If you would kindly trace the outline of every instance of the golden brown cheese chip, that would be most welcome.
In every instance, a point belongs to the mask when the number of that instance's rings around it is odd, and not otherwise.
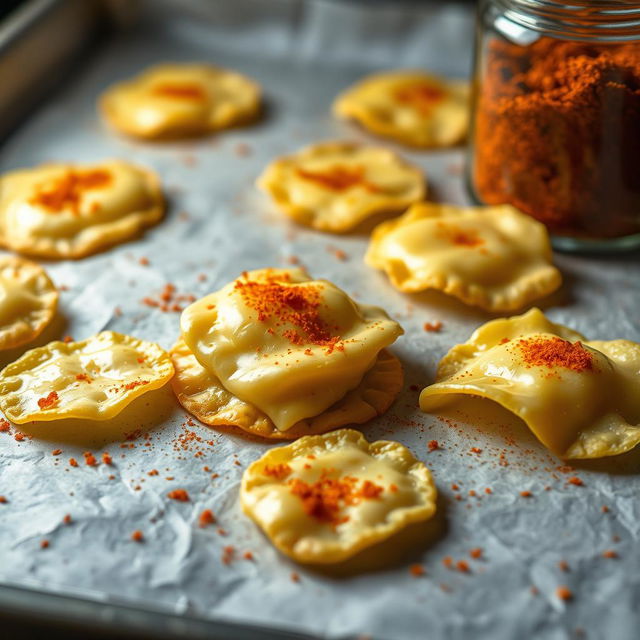
[[[204,424],[220,427],[232,427],[262,438],[292,440],[305,435],[319,434],[351,424],[362,424],[385,412],[393,402],[402,388],[403,378],[402,368],[399,360],[386,350],[381,352],[372,368],[367,371],[358,387],[350,391],[340,400],[317,416],[299,421],[286,431],[279,431],[268,416],[250,403],[244,402],[225,389],[217,377],[202,366],[181,338],[170,352],[176,373],[172,381],[172,387],[181,405]]]
[[[131,80],[114,85],[105,91],[100,100],[100,110],[108,122],[118,131],[139,138],[176,138],[202,134],[246,123],[256,118],[260,110],[260,87],[246,76],[207,64],[165,64],[151,67]]]
[[[343,398],[347,392],[357,387],[376,361],[379,353],[394,342],[404,331],[379,307],[357,303],[338,287],[327,280],[313,280],[303,269],[263,269],[245,273],[218,291],[204,297],[187,307],[181,317],[181,328],[184,341],[202,366],[217,377],[226,390],[265,413],[280,431],[286,431],[301,421],[319,415]]]
[[[400,443],[388,441],[367,442],[359,432],[345,429],[321,436],[306,436],[289,445],[272,449],[248,467],[243,476],[240,495],[243,511],[256,522],[279,550],[299,562],[323,564],[341,562],[365,548],[389,538],[409,524],[427,520],[435,514],[437,493],[429,470]]]
[[[412,206],[402,217],[380,224],[373,232],[365,260],[368,265],[386,272],[394,286],[405,292],[415,292],[433,288],[454,296],[468,304],[478,306],[490,311],[508,311],[517,309],[556,290],[561,284],[561,274],[552,264],[552,253],[546,227],[510,206],[476,207],[463,208],[429,203],[420,203]]]
[[[93,420],[107,420],[113,418],[135,399],[145,393],[163,386],[173,375],[173,366],[167,353],[156,344],[113,332],[105,331],[83,341],[66,343],[57,341],[29,351],[0,372],[0,407],[7,418],[13,422],[21,424],[31,421],[49,421],[70,418]]]
[[[466,395],[484,397],[501,405],[523,420],[539,440],[555,454],[565,458],[596,458],[626,452],[640,443],[640,345],[626,340],[600,341],[585,341],[582,335],[566,327],[552,323],[536,308],[523,315],[491,321],[476,330],[467,343],[453,347],[440,363],[435,384],[423,389],[419,404],[424,411],[433,412],[446,403],[453,402]]]
[[[370,75],[340,95],[333,104],[334,114],[342,118],[354,119],[371,132],[416,147],[445,147],[461,143],[467,135],[469,115],[469,86],[465,83],[448,81],[420,71],[394,71]]]
[[[407,206],[424,198],[426,191],[426,184],[421,170],[402,161],[396,154],[386,149],[362,146],[350,143],[328,142],[310,146],[295,154],[274,160],[266,169],[258,180],[258,185],[271,195],[280,209],[299,223],[324,231],[335,232],[346,232],[374,214],[403,211]]]
[[[131,238],[144,228],[157,222],[164,213],[164,201],[157,176],[151,171],[117,160],[91,165],[50,164],[31,169],[14,171],[0,177],[0,244],[20,253],[50,258],[80,258]]]
[[[30,342],[36,338],[52,320],[56,311],[59,293],[43,268],[37,264],[20,258],[0,256],[0,349],[9,349]]]

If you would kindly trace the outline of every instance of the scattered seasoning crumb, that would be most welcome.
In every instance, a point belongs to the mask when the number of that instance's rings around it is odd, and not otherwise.
[[[342,250],[338,248],[328,245],[327,247],[327,251],[332,254],[333,254],[336,259],[343,262],[347,260],[348,258],[347,253]]]
[[[440,332],[444,324],[440,321],[434,321],[432,322],[425,322],[423,326],[424,331],[429,332]]]
[[[480,548],[474,548],[469,551],[469,553],[470,557],[474,559],[479,559],[481,558],[483,554],[483,550]]]
[[[486,488],[485,489],[485,493],[488,494],[492,494],[492,489],[488,487]]]
[[[37,403],[40,409],[44,410],[52,408],[58,404],[59,399],[58,395],[56,391],[52,391],[45,397],[38,399]],[[66,342],[66,337],[64,341]]]
[[[577,486],[583,486],[584,484],[582,480],[578,477],[576,476],[572,476],[566,481],[570,484]]]
[[[123,314],[121,307],[117,306],[116,305],[113,312],[116,317],[121,317]]]
[[[144,541],[144,536],[141,530],[135,530],[131,535],[131,539],[135,542],[140,543]]]
[[[9,432],[10,430],[10,422],[5,419],[0,419],[0,432]]]
[[[605,558],[611,559],[615,559],[619,557],[617,552],[614,550],[605,550],[601,555]]]
[[[442,563],[446,568],[451,569],[453,565],[453,559],[449,556],[445,556],[442,561]]]
[[[251,155],[252,151],[251,147],[246,143],[240,142],[242,143],[237,143],[234,150],[236,155],[240,157],[245,157]]]
[[[254,556],[252,552],[250,551],[246,551],[243,553],[243,557],[245,560],[252,561],[254,560]]]
[[[148,266],[150,263],[149,259],[147,257],[141,256],[138,261],[140,265],[144,266]]]
[[[90,452],[86,452],[83,454],[85,459],[85,464],[88,466],[97,466],[98,463],[94,455]]]
[[[620,541],[620,537],[619,536],[614,534],[612,537],[612,542],[616,543]]]
[[[50,545],[49,540],[45,539],[42,539],[40,543],[40,547],[43,549],[47,549],[49,546]]]
[[[459,486],[457,484],[453,483],[451,486],[451,488],[453,491],[457,491],[459,490]]]
[[[458,571],[465,573],[470,573],[470,568],[468,564],[465,560],[460,560],[456,563],[456,567]]]
[[[300,265],[300,258],[294,255],[290,255],[285,258],[285,262],[288,264],[295,265]]]
[[[189,501],[190,499],[188,492],[184,489],[176,489],[171,491],[167,495],[167,497],[173,500],[185,502]]]
[[[226,530],[224,528],[220,527],[218,527],[216,531],[220,536],[224,536],[228,535]]]
[[[62,449],[56,449],[52,451],[52,455],[55,456],[57,456],[61,454],[62,453]]]
[[[564,586],[559,586],[556,590],[556,596],[560,599],[564,601],[568,601],[573,599],[573,593],[568,587]]]
[[[105,451],[102,455],[102,462],[106,465],[111,465],[112,463],[112,458],[110,454],[106,452]]]
[[[295,583],[299,583],[300,581],[300,577],[298,573],[296,572],[291,572],[290,577],[291,581]]]
[[[234,460],[234,464],[237,466],[242,466],[239,460],[235,459],[237,460]]]
[[[235,554],[235,549],[232,545],[228,545],[223,548],[222,561],[223,564],[228,565],[233,561]]]
[[[63,523],[66,524],[71,524],[72,522],[72,518],[70,514],[66,514],[63,518]]]
[[[159,471],[157,469],[153,469],[149,471],[148,470],[147,475],[152,477],[157,476],[159,475]]]
[[[416,578],[425,575],[425,571],[424,567],[420,564],[412,564],[409,569],[411,575]]]
[[[538,595],[539,591],[537,587],[535,586],[531,586],[530,589],[530,593],[535,596]]]
[[[22,433],[19,432],[14,435],[14,439],[19,442],[21,442],[25,439],[25,435]]]
[[[441,448],[438,441],[436,440],[432,440],[428,442],[428,447],[429,451],[433,451]]]
[[[470,450],[471,453],[478,454],[482,453],[483,450],[480,448],[476,447],[472,447]]]
[[[3,495],[0,495],[0,504],[6,504],[8,503],[8,499]]]
[[[468,495],[471,497],[475,497],[476,495],[476,494],[475,490],[469,490]]]
[[[69,461],[70,466],[74,467],[78,467],[78,463],[75,458],[70,458]]]
[[[67,335],[63,338],[63,342],[66,344],[68,344],[74,341],[73,337],[69,335]]]
[[[610,510],[608,506],[604,505],[601,508],[602,513],[609,513]]]
[[[557,566],[561,571],[565,572],[569,572],[570,570],[569,564],[564,560],[560,560],[562,561],[559,561]]]
[[[521,497],[528,498],[532,497],[532,493],[530,491],[526,490],[525,491],[521,491],[520,494]]]
[[[215,523],[216,519],[214,515],[212,510],[208,509],[204,509],[201,513],[199,517],[199,526],[202,528]]]

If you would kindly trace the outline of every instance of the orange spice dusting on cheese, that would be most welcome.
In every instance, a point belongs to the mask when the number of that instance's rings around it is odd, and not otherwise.
[[[182,100],[203,101],[208,97],[202,86],[194,83],[173,83],[164,83],[156,85],[152,88],[152,94],[157,96]]]
[[[262,471],[263,474],[269,476],[273,477],[278,480],[281,480],[285,478],[290,474],[292,470],[290,466],[283,463],[271,465],[265,465]]]
[[[554,368],[563,368],[578,372],[593,370],[593,356],[579,341],[573,343],[556,336],[551,337],[535,336],[530,338],[518,340],[517,345],[521,351],[525,363],[531,366],[536,366]]]
[[[320,315],[322,285],[314,283],[292,284],[288,274],[269,276],[262,280],[250,280],[248,274],[244,273],[242,277],[236,281],[234,288],[241,296],[245,304],[256,312],[258,321],[271,323],[278,327],[284,327],[281,335],[295,345],[312,344],[327,347],[327,353],[331,353],[335,349],[344,351],[340,336],[331,334],[339,327],[330,327]]]
[[[345,516],[340,516],[340,511],[343,506],[356,504],[365,499],[379,499],[383,488],[367,480],[363,481],[362,486],[357,488],[358,481],[355,477],[347,476],[340,478],[333,478],[329,476],[329,471],[324,470],[316,482],[308,483],[298,478],[292,478],[288,483],[292,494],[298,496],[301,500],[306,513],[320,521],[336,525],[346,522],[349,518]]]
[[[113,178],[109,171],[102,169],[95,170],[83,171],[69,170],[49,184],[37,186],[35,194],[30,198],[30,203],[40,206],[53,212],[59,212],[68,207],[75,215],[79,215],[79,208],[82,196],[85,191],[103,188],[109,185]]]
[[[84,373],[82,373],[76,375],[76,380],[85,382],[89,383],[93,382],[90,376]]]
[[[394,91],[393,95],[398,102],[409,105],[423,115],[429,114],[433,108],[438,102],[442,101],[445,95],[444,91],[438,87],[423,82],[419,82],[399,87]]]
[[[314,171],[297,168],[296,172],[298,176],[306,180],[317,183],[321,186],[334,191],[344,191],[352,188],[356,186],[360,186],[371,192],[378,192],[381,188],[365,179],[365,167],[357,166],[350,167],[341,165],[335,165],[322,171]]]
[[[58,404],[59,400],[58,395],[56,391],[51,391],[47,396],[42,398],[38,399],[37,403],[40,409],[43,410],[49,409],[54,407]]]

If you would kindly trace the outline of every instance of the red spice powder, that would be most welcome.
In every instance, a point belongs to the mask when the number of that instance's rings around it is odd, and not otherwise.
[[[26,436],[22,433],[19,432],[14,435],[14,439],[19,442],[25,441],[24,440]]]
[[[556,596],[560,599],[564,601],[568,601],[573,599],[573,593],[567,586],[561,586],[556,589]]]
[[[252,552],[250,551],[246,551],[243,553],[243,557],[245,560],[252,561],[254,560],[254,556]]]
[[[481,558],[483,554],[483,550],[480,548],[474,548],[469,551],[469,553],[470,557],[474,559],[479,559]]]
[[[426,574],[424,567],[420,564],[413,564],[409,567],[409,571],[412,576],[417,578],[422,576]]]
[[[56,391],[51,391],[46,397],[38,399],[37,403],[40,409],[44,410],[49,409],[54,407],[58,404],[59,400],[58,395]]]
[[[296,572],[291,572],[290,577],[291,581],[296,583],[300,582],[300,577],[298,573]]]
[[[580,478],[576,476],[571,476],[573,477],[568,478],[567,482],[570,484],[577,486],[582,486],[585,484],[584,483]]]
[[[444,99],[445,92],[438,87],[424,83],[414,83],[397,88],[393,94],[396,101],[410,106],[423,115],[427,115],[431,113],[433,107]]]
[[[216,520],[215,515],[211,509],[206,509],[201,512],[198,521],[199,527],[203,528],[213,524],[217,521]]]
[[[10,430],[10,423],[5,419],[0,419],[0,432],[9,432]]]
[[[443,325],[444,324],[440,321],[435,321],[431,322],[425,322],[423,326],[424,331],[429,332],[438,332],[442,329]]]
[[[568,562],[564,560],[562,560],[558,562],[558,567],[561,571],[565,572],[569,572],[570,568]]]
[[[93,382],[90,376],[84,373],[82,373],[76,375],[76,380],[79,381],[83,381],[89,383]]]
[[[8,499],[3,495],[0,495],[0,504],[6,504],[8,503]]]
[[[447,569],[451,569],[453,566],[453,560],[451,556],[445,556],[442,561],[442,563]]]
[[[71,524],[72,522],[72,518],[70,514],[66,514],[63,518],[63,523],[66,524]]]
[[[45,539],[43,539],[40,543],[40,547],[43,549],[47,549],[50,545],[50,544],[49,540]]]
[[[131,535],[131,539],[135,542],[140,543],[144,541],[144,536],[141,530],[135,530]]]
[[[581,372],[593,369],[593,356],[579,341],[574,343],[555,337],[535,337],[518,340],[517,345],[521,351],[524,360],[527,365],[554,368],[565,368],[577,372]]]
[[[55,456],[57,456],[61,454],[62,453],[62,449],[56,449],[52,451],[52,455]]]
[[[152,88],[151,93],[156,96],[181,100],[198,101],[203,101],[207,99],[207,94],[203,87],[197,84],[191,83],[175,83],[164,83],[156,85]]]
[[[614,550],[605,550],[601,555],[605,558],[611,559],[615,559],[619,557],[617,552]]]
[[[292,284],[287,274],[270,277],[260,281],[250,281],[247,272],[235,283],[234,288],[240,295],[247,306],[257,312],[258,322],[270,322],[277,327],[285,327],[281,335],[297,346],[310,343],[328,348],[327,354],[335,349],[344,350],[343,346],[338,344],[341,339],[339,335],[331,335],[338,327],[329,327],[320,315],[322,284]]]
[[[358,482],[356,478],[348,476],[340,478],[331,478],[326,471],[323,471],[320,478],[315,483],[308,483],[298,478],[292,478],[289,483],[291,493],[299,497],[302,501],[305,512],[320,521],[336,525],[348,521],[348,516],[339,517],[339,512],[343,505],[354,505],[364,499],[379,499],[383,488],[369,481],[364,481],[359,489],[355,487]]]
[[[302,168],[296,168],[296,174],[303,179],[316,183],[325,188],[335,191],[345,191],[359,185],[370,192],[378,192],[381,188],[365,179],[365,167],[357,166],[350,167],[341,165],[336,165],[323,171],[316,171],[306,170]]]
[[[188,492],[184,489],[176,489],[171,491],[167,495],[167,497],[173,500],[185,502],[189,501],[190,499]]]
[[[85,464],[88,466],[97,466],[98,462],[94,455],[90,452],[85,452],[83,455],[85,459]]]
[[[262,471],[263,475],[273,477],[278,480],[281,480],[287,477],[292,471],[291,467],[288,464],[280,463],[273,465],[265,465]]]
[[[436,440],[432,440],[428,442],[428,447],[429,451],[433,451],[441,448],[438,441]]]
[[[105,451],[102,455],[102,462],[106,465],[111,465],[112,463],[112,458],[110,454],[106,452]]]
[[[459,560],[456,564],[456,569],[461,572],[466,573],[470,573],[470,568],[468,563],[464,560]]]
[[[70,458],[69,461],[70,466],[74,467],[78,467],[78,463],[75,458]]]
[[[112,174],[108,171],[99,169],[88,171],[80,171],[70,170],[48,185],[40,185],[30,199],[30,203],[44,208],[52,212],[59,212],[69,207],[75,215],[79,215],[79,208],[82,197],[85,191],[103,188],[112,183]]]
[[[232,562],[235,556],[235,549],[232,545],[228,545],[223,548],[223,552],[221,560],[223,564],[228,565]]]
[[[532,493],[530,491],[526,490],[520,492],[520,496],[526,498],[532,497]]]

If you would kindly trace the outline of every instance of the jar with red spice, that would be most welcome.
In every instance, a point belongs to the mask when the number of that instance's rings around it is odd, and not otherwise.
[[[567,250],[610,249],[640,247],[640,18],[640,3],[617,0],[573,1],[569,3],[552,0],[482,0],[478,13],[473,111],[467,179],[473,199],[482,204],[511,204],[547,225],[555,248]]]

